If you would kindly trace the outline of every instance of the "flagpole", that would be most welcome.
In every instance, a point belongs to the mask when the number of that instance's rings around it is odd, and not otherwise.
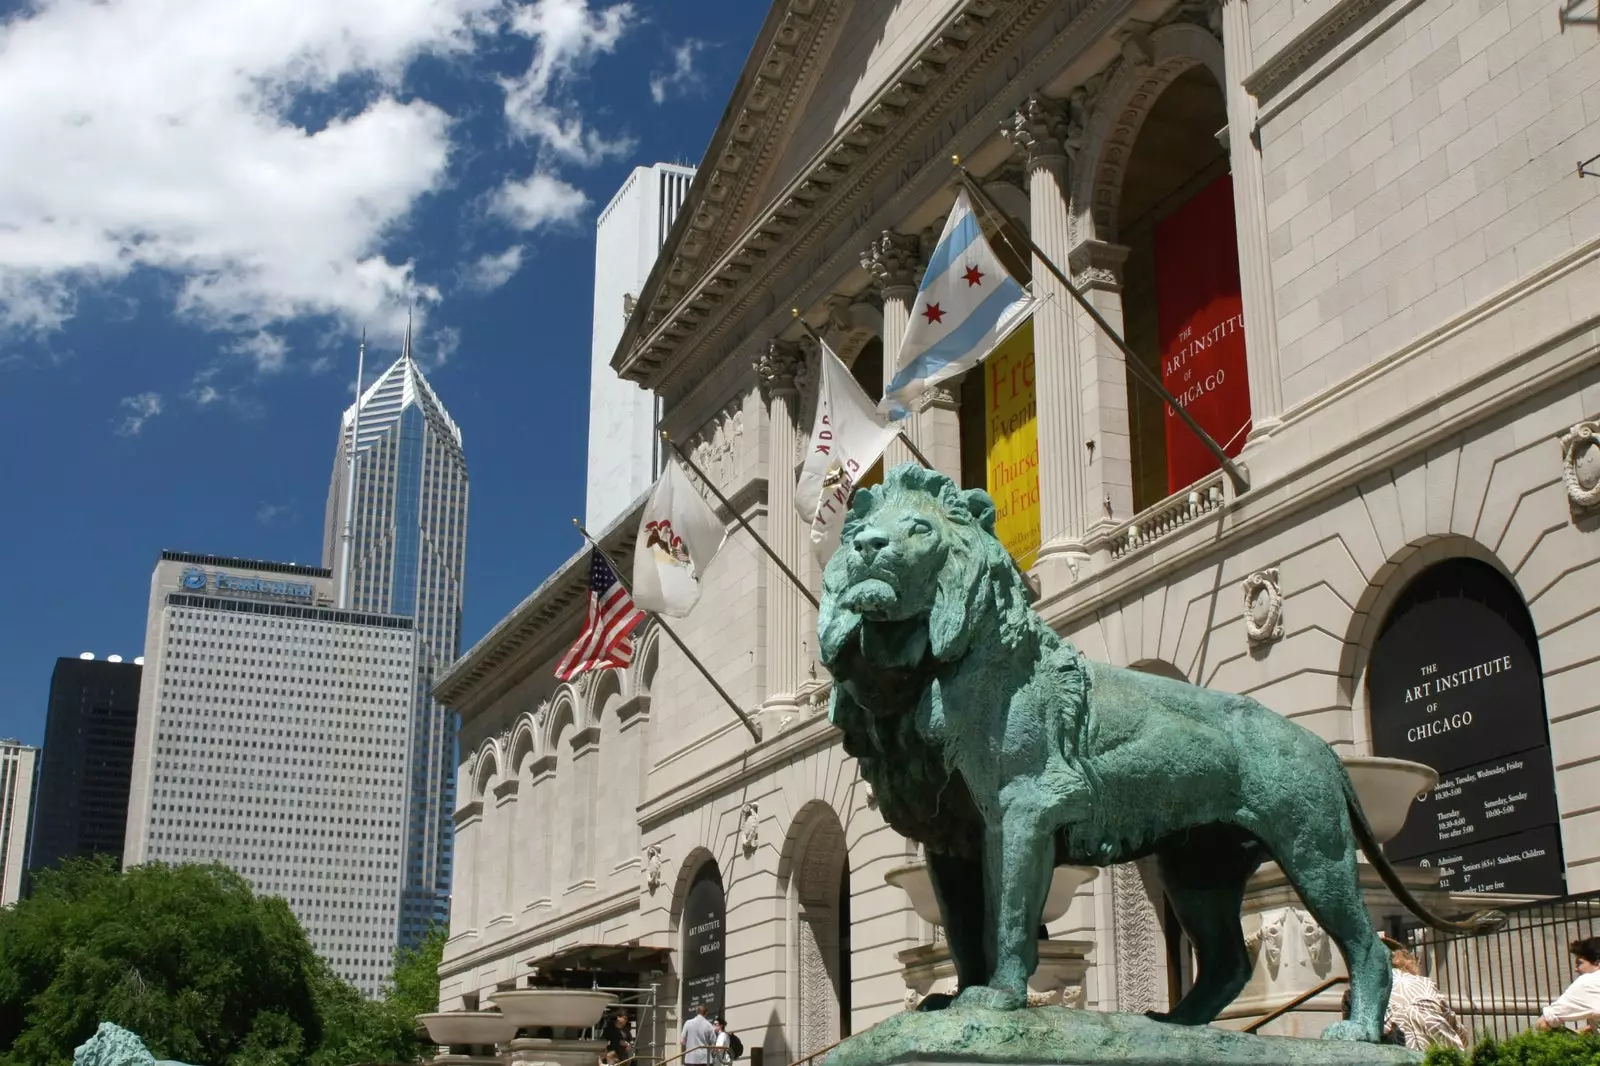
[[[955,157],[954,162],[965,188],[984,210],[998,221],[1006,223],[1024,240],[1032,253],[1121,351],[1126,365],[1135,378],[1158,394],[1218,461],[1232,483],[1236,492],[1242,494],[1250,488],[1246,475],[1166,388],[1157,375],[1149,369],[1122,337],[1074,285],[1049,256],[1042,251],[1034,240],[1003,212],[983,191],[971,174]]]
[[[671,438],[666,430],[661,430],[661,439],[667,443],[692,472],[700,478],[735,519],[755,540],[765,553],[781,570],[814,608],[820,609],[819,602],[809,589],[750,524],[704,472],[699,468],[682,448]]]
[[[648,614],[735,713],[757,743],[762,739],[757,725],[716,680],[705,666],[690,650],[683,641],[659,614],[641,609],[641,613]],[[622,570],[597,541],[589,533],[577,518],[572,518],[573,524],[584,538],[610,567],[618,582],[631,597],[632,593],[622,575]]]
[[[935,469],[934,465],[929,460],[902,429],[898,431],[898,438],[917,461],[926,469]],[[806,332],[819,346],[826,346],[819,334],[799,314],[797,307],[793,312],[795,317]]]

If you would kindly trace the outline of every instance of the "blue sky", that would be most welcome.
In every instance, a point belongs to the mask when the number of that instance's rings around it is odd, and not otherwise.
[[[416,305],[416,353],[464,435],[472,482],[464,636],[469,646],[579,545],[568,519],[582,513],[595,214],[636,164],[699,161],[767,8],[738,0],[609,5],[578,0],[108,0],[51,0],[10,12],[0,34],[0,350],[0,453],[7,457],[0,552],[10,576],[0,615],[0,735],[42,743],[49,675],[58,655],[141,654],[150,574],[162,548],[316,563],[340,410],[349,401],[359,331],[368,329],[368,378],[396,358],[409,304]]]

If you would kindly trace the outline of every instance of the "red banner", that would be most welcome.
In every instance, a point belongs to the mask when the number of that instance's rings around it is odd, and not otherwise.
[[[1163,384],[1196,421],[1233,457],[1244,447],[1251,419],[1234,208],[1231,177],[1224,175],[1155,227],[1154,243],[1158,322]],[[1166,410],[1167,493],[1175,493],[1220,467],[1218,461],[1171,409]]]

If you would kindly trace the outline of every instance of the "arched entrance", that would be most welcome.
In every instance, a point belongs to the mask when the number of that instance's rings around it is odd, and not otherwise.
[[[795,1057],[812,1054],[851,1034],[851,961],[849,865],[844,830],[834,810],[821,804],[813,804],[805,814],[805,827],[794,854],[790,878],[797,979]]]
[[[720,1016],[724,1009],[726,903],[723,883],[717,863],[708,858],[694,873],[688,892],[680,925],[683,936],[680,971],[684,1020],[693,1015],[699,1006],[705,1005],[710,1017]]]
[[[1123,328],[1128,344],[1198,422],[1232,455],[1241,451],[1251,425],[1237,240],[1227,151],[1217,137],[1227,127],[1226,101],[1211,68],[1197,61],[1171,80],[1145,117],[1129,154],[1116,209],[1115,239],[1128,250],[1122,273]],[[1215,460],[1154,392],[1128,374],[1126,380],[1133,509],[1140,512],[1218,468]]]
[[[1442,886],[1452,891],[1556,895],[1565,893],[1564,868],[1537,633],[1520,591],[1492,565],[1473,558],[1452,558],[1429,567],[1408,583],[1385,617],[1373,648],[1366,683],[1374,754],[1423,762],[1440,772],[1440,785],[1413,805],[1406,826],[1384,849],[1392,860],[1438,868]]]

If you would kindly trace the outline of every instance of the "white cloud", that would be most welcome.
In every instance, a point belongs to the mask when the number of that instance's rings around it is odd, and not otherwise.
[[[27,163],[0,167],[0,328],[39,333],[57,329],[74,314],[76,291],[149,267],[181,277],[177,309],[200,325],[250,333],[305,315],[332,315],[349,325],[397,314],[415,293],[412,263],[390,261],[382,246],[421,196],[442,185],[451,152],[451,121],[437,105],[395,97],[405,67],[419,55],[464,53],[504,18],[503,0],[234,0],[39,0],[26,14],[0,24],[0,158]],[[563,46],[572,30],[548,16],[540,24],[552,43],[543,67],[545,85],[578,56]],[[308,129],[287,117],[311,95],[332,118]],[[602,18],[600,37],[620,32],[620,14]],[[352,83],[371,87],[363,98],[350,98]]]
[[[264,525],[270,524],[280,516],[287,514],[291,511],[293,505],[285,504],[262,503],[258,508],[256,515],[258,523]]]
[[[634,19],[633,4],[624,2],[591,11],[588,0],[537,0],[517,8],[510,19],[510,31],[534,41],[534,52],[528,69],[519,76],[500,81],[506,93],[505,116],[514,133],[540,144],[556,157],[582,165],[591,165],[630,153],[634,142],[628,138],[609,139],[586,126],[583,118],[567,91],[567,84],[599,55],[611,53]]]
[[[288,350],[287,343],[283,337],[263,330],[237,341],[229,350],[250,358],[259,372],[272,373],[281,370],[285,364]]]
[[[673,61],[673,70],[653,74],[649,81],[651,96],[657,105],[664,103],[671,92],[684,92],[699,85],[701,81],[700,73],[695,69],[695,55],[706,47],[708,42],[690,37],[672,51]]]
[[[161,413],[163,408],[162,399],[158,392],[146,392],[122,398],[119,405],[128,411],[117,426],[116,431],[119,435],[128,436],[138,435],[147,421]]]
[[[545,172],[536,171],[524,180],[506,183],[493,196],[490,206],[492,212],[517,229],[528,231],[547,224],[574,221],[588,204],[588,198],[581,190]]]
[[[522,245],[512,245],[502,252],[486,254],[480,257],[470,269],[467,280],[468,285],[474,289],[485,292],[492,291],[504,285],[520,270],[523,263],[524,249]]]

